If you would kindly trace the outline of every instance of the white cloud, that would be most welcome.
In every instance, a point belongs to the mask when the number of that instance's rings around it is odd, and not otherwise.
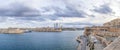
[[[120,0],[9,0],[11,1],[3,0],[5,1],[1,0],[0,1],[1,2],[2,2],[0,6],[1,9],[6,9],[13,8],[11,9],[15,8],[15,7],[11,7],[14,5],[18,6],[18,7],[20,6],[16,4],[21,4],[28,7],[25,7],[31,10],[28,11],[23,13],[23,15],[27,15],[34,14],[36,15],[39,14],[43,16],[36,16],[41,18],[39,19],[28,19],[30,20],[26,19],[29,17],[25,17],[27,18],[23,20],[15,17],[8,17],[10,16],[6,17],[2,16],[0,19],[1,24],[0,22],[0,27],[12,27],[10,26],[19,27],[28,27],[37,26],[35,27],[44,26],[50,26],[57,22],[64,23],[87,23],[85,24],[89,23],[95,25],[102,25],[102,24],[118,17],[116,16],[119,16],[120,12]],[[112,12],[109,12],[108,10],[108,14],[102,14],[98,12],[92,11],[95,9],[99,10],[101,7],[101,5],[105,5],[109,6],[109,10],[110,8]],[[14,14],[14,12],[17,12],[15,11],[13,12],[10,11],[6,13],[10,14]],[[80,27],[89,26],[87,25],[81,25]],[[24,10],[18,9],[17,9],[17,7],[16,8],[18,11],[19,10],[23,11]],[[58,16],[61,16],[61,14],[64,16],[60,17]],[[80,15],[83,16],[85,17],[80,17]],[[43,19],[46,21],[41,21]],[[102,9],[100,10],[105,10],[103,9]],[[33,10],[33,12],[30,11]],[[39,13],[37,12],[38,10],[39,12]],[[68,7],[70,8],[65,8]],[[1,12],[0,14],[2,14]],[[72,26],[71,24],[70,26]],[[69,9],[71,10],[68,10]],[[70,17],[71,16],[73,17]],[[4,19],[6,20],[3,20]]]

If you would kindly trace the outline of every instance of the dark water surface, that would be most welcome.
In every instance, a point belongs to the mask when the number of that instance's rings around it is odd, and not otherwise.
[[[75,39],[78,35],[82,34],[83,31],[65,31],[63,32],[34,32],[30,33],[18,34],[0,34],[0,50],[76,50],[76,48],[78,44]]]

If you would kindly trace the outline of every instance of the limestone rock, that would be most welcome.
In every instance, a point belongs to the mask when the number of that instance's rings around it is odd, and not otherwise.
[[[118,37],[118,38],[106,47],[105,46],[104,50],[120,50],[120,37]]]

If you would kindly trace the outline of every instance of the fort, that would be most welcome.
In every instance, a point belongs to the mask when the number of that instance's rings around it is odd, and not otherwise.
[[[17,33],[15,34],[20,33],[24,33],[33,32],[31,31],[36,32],[59,32],[66,31],[70,31],[83,30],[83,28],[71,28],[73,27],[69,28],[60,28],[48,27],[42,27],[30,28],[14,28],[10,27],[8,28],[0,28],[0,33]]]
[[[56,28],[48,27],[45,27],[41,28],[6,28],[0,29],[0,33],[7,33],[5,34],[9,33],[7,34],[11,33],[9,34],[13,33],[11,34],[16,33],[17,34],[30,32],[34,31],[35,32],[61,32],[63,30],[60,28]]]
[[[84,35],[78,36],[76,40],[77,40],[79,44],[78,49],[79,50],[119,50],[120,49],[120,45],[118,45],[120,42],[119,38],[120,39],[119,35],[120,37],[120,18],[116,18],[118,19],[115,19],[111,21],[104,23],[103,26],[99,26],[85,27],[84,31]],[[83,44],[88,44],[86,45],[81,45]],[[84,48],[86,49],[83,49]]]
[[[30,28],[11,28],[13,27],[5,28],[0,28],[0,33],[4,33],[11,34],[16,33],[17,34],[30,32],[34,31],[35,32],[61,32],[62,30],[62,28],[60,24],[59,23],[55,23],[54,26],[55,27],[48,27],[50,26],[46,27],[42,27]]]
[[[16,33],[17,34],[24,33],[24,30],[22,30],[18,28],[5,28],[7,29],[3,28],[5,29],[0,29],[0,33],[7,33],[5,34],[9,33],[13,33],[11,34]]]

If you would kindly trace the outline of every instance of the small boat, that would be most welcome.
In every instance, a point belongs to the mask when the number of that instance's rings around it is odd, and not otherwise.
[[[33,32],[31,30],[25,30],[24,33],[26,33]]]

